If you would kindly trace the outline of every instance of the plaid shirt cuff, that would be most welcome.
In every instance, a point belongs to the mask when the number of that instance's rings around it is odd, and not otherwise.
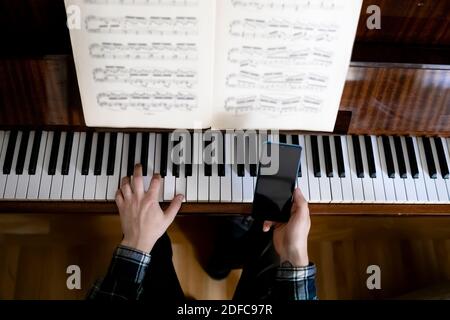
[[[304,267],[297,267],[285,265],[280,266],[277,271],[276,276],[276,281],[284,286],[288,288],[291,293],[294,300],[306,300],[317,299],[315,284],[316,267],[312,262],[308,266]]]
[[[113,260],[110,267],[109,273],[119,278],[126,279],[132,279],[133,282],[137,283],[141,283],[145,276],[146,272],[151,260],[150,254],[125,246],[121,245],[116,248],[113,256]]]

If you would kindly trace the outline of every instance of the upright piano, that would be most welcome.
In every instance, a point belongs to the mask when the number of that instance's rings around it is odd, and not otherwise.
[[[309,202],[312,214],[403,215],[450,215],[450,0],[434,1],[390,0],[364,0],[351,64],[334,133],[298,132],[260,133],[254,147],[257,151],[264,139],[302,145],[304,152],[297,182]],[[168,159],[171,131],[95,128],[87,128],[84,122],[63,0],[0,0],[0,31],[2,42],[0,53],[0,213],[115,213],[114,195],[121,177],[131,175],[134,163],[143,163],[147,185],[153,173],[160,173],[163,178],[160,200],[164,205],[178,193],[186,194],[186,202],[182,208],[181,214],[250,214],[256,180],[256,168],[248,163],[216,165],[173,165]],[[367,9],[372,4],[381,8],[381,29],[369,30],[366,25]],[[199,157],[202,146],[202,132],[191,132],[193,157]],[[225,154],[229,153],[231,134],[223,133]]]

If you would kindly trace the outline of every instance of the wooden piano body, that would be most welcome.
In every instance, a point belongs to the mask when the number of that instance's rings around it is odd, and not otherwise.
[[[450,137],[450,0],[432,2],[375,0],[369,1],[365,0],[362,11],[350,69],[348,74],[335,131],[340,134],[401,135]],[[65,13],[63,1],[43,0],[0,1],[0,31],[3,43],[0,55],[0,130],[7,130],[19,128],[73,130],[97,130],[85,127],[68,31],[65,26]],[[312,214],[331,215],[450,215],[450,204],[310,204]],[[111,202],[41,201],[0,201],[0,212],[20,213],[116,213],[115,204]],[[252,204],[222,203],[185,203],[182,209],[182,214],[249,214]],[[378,5],[381,9],[381,30],[368,30],[366,26],[366,10],[369,5]]]

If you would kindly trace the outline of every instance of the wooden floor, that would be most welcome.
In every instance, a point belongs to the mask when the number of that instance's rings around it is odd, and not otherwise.
[[[450,218],[440,217],[427,218],[419,217],[375,217],[317,216],[312,218],[312,230],[310,236],[310,257],[318,266],[317,282],[319,299],[343,299],[366,298],[370,299],[393,298],[411,291],[450,280]],[[112,251],[121,238],[120,224],[117,216],[81,215],[5,215],[0,215],[0,299],[82,299],[96,278],[104,273],[110,260]],[[240,270],[234,270],[226,280],[214,281],[206,275],[201,266],[211,251],[214,233],[220,226],[220,217],[179,217],[170,229],[174,252],[174,262],[181,283],[187,295],[196,299],[228,299],[232,296],[240,275]],[[82,272],[82,290],[68,290],[66,286],[66,268],[70,265],[79,265]],[[382,290],[368,290],[366,286],[366,267],[373,264],[380,265]]]

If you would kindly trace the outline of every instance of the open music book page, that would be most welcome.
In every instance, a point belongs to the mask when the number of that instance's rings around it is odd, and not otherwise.
[[[190,128],[199,126],[206,127],[210,125],[212,108],[215,8],[215,2],[208,0],[65,0],[71,38],[86,125],[91,126],[114,127]],[[77,15],[81,18],[77,29]]]
[[[221,128],[296,129],[318,131],[333,131],[349,65],[362,3],[362,0],[218,0],[216,4],[217,18],[216,18],[214,107],[212,127]]]

